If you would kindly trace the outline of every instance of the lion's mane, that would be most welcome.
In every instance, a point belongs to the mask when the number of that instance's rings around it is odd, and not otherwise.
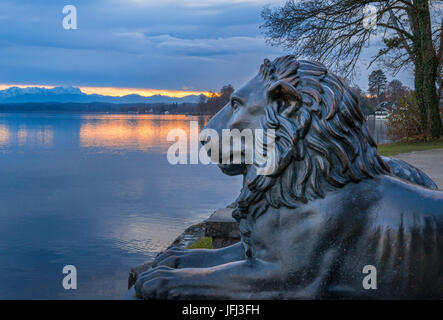
[[[389,168],[378,155],[375,143],[369,133],[356,96],[342,80],[328,71],[321,63],[298,60],[292,55],[276,58],[272,63],[266,59],[260,68],[260,74],[270,91],[278,83],[296,94],[298,101],[281,100],[281,95],[270,95],[266,111],[265,121],[261,125],[266,129],[274,129],[276,137],[275,149],[275,174],[267,175],[254,175],[245,182],[237,203],[233,216],[239,221],[249,216],[263,213],[268,206],[277,207],[283,206],[295,208],[311,200],[324,197],[327,192],[340,188],[349,183],[357,183],[364,179],[369,179],[379,174],[389,174]],[[296,102],[297,106],[290,115],[283,112],[290,104]],[[247,224],[241,223],[240,228],[243,235],[248,234]]]

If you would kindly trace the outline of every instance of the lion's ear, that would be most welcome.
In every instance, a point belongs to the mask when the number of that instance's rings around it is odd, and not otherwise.
[[[286,116],[289,116],[298,109],[301,103],[301,97],[297,90],[292,85],[285,81],[279,80],[270,86],[267,93],[268,99],[272,101],[276,101],[280,102],[281,108],[280,112]]]

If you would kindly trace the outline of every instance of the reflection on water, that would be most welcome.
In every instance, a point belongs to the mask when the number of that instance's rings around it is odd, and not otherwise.
[[[0,114],[0,298],[69,298],[120,298],[126,289],[129,268],[150,259],[157,251],[162,249],[188,226],[203,220],[215,209],[231,203],[240,189],[242,178],[225,176],[214,165],[170,165],[164,153],[170,144],[165,140],[168,130],[178,128],[188,130],[190,120],[198,120],[201,129],[208,118],[169,115],[165,116],[119,115],[91,115],[32,113]],[[79,277],[78,290],[65,291],[61,286],[63,265],[75,264]]]
[[[165,153],[171,144],[166,139],[169,132],[174,129],[180,129],[189,134],[189,120],[198,121],[199,129],[203,128],[209,119],[208,116],[191,117],[183,115],[130,115],[120,114],[58,115],[44,114],[39,116],[31,114],[27,117],[22,114],[17,115],[5,114],[0,117],[0,146],[13,145],[32,147],[52,146],[54,138],[54,127],[53,122],[59,120],[77,120],[79,126],[71,129],[79,130],[78,141],[79,147],[88,148]],[[369,131],[377,144],[392,142],[387,133],[386,120],[371,118],[366,120]],[[17,122],[11,123],[7,120],[14,117]],[[68,125],[72,126],[72,121],[69,121]],[[77,142],[76,138],[70,142]]]
[[[369,117],[366,121],[368,129],[375,142],[378,144],[383,144],[392,142],[392,141],[388,135],[387,128],[387,120],[383,119],[375,119],[375,117]]]
[[[174,129],[181,129],[189,134],[189,120],[192,118],[183,115],[88,115],[82,117],[83,121],[80,130],[80,144],[84,147],[91,147],[113,149],[126,149],[144,151],[166,152],[171,143],[166,141],[167,133]],[[203,128],[209,117],[191,117],[199,122],[199,129]]]
[[[53,132],[51,127],[45,127],[35,128],[29,128],[23,127],[18,131],[17,136],[18,144],[22,146],[28,144],[33,145],[51,147],[53,140]]]
[[[0,145],[7,144],[8,144],[10,135],[8,127],[4,125],[1,125],[0,128]]]
[[[115,114],[109,115],[95,114],[93,115],[72,115],[73,118],[77,118],[79,123],[79,146],[86,148],[101,148],[113,150],[151,151],[165,153],[171,144],[166,139],[169,132],[174,129],[180,129],[189,134],[189,120],[197,121],[201,130],[209,120],[208,116],[191,117],[183,115],[135,115]],[[29,120],[37,120],[39,115],[31,115],[24,117],[23,115],[3,114],[0,118],[0,145],[38,147],[44,146],[49,147],[53,144],[54,132],[53,126],[49,124],[55,120],[56,115],[41,115],[40,121],[29,123]],[[10,123],[11,116],[18,122]],[[68,115],[60,115],[61,119],[66,118]]]
[[[49,147],[52,145],[53,137],[53,132],[51,127],[46,126],[42,127],[43,126],[28,128],[22,124],[18,130],[11,130],[8,126],[4,125],[0,125],[0,145],[11,145],[16,144],[20,146],[28,145],[39,146],[44,146]]]

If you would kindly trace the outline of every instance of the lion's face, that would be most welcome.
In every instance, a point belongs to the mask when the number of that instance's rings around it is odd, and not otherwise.
[[[205,128],[215,130],[220,138],[219,151],[220,158],[219,161],[219,166],[223,172],[229,175],[234,175],[245,174],[247,170],[247,165],[243,156],[240,164],[222,164],[222,150],[221,145],[222,130],[232,130],[236,129],[241,132],[245,129],[250,129],[253,135],[255,129],[263,129],[262,125],[265,114],[265,108],[267,104],[266,88],[265,83],[261,77],[257,75],[232,94],[230,102],[214,116],[210,119]],[[244,145],[245,141],[242,141],[242,155],[246,146]],[[233,157],[232,149],[229,149],[229,158]],[[202,137],[202,143],[205,144],[205,137]]]
[[[215,131],[218,137],[223,137],[223,129],[240,130],[250,129],[254,134],[254,144],[257,140],[259,129],[266,131],[274,130],[275,143],[272,154],[266,161],[266,168],[272,168],[263,174],[261,165],[258,161],[248,162],[240,161],[236,164],[223,164],[219,165],[223,172],[229,175],[245,174],[244,187],[237,201],[243,209],[264,196],[270,205],[276,207],[282,205],[293,207],[310,200],[324,197],[326,193],[341,187],[351,182],[355,183],[378,175],[388,173],[389,169],[377,153],[376,146],[368,131],[358,104],[358,100],[346,83],[330,72],[321,63],[298,60],[293,56],[278,57],[272,62],[266,59],[260,67],[259,74],[233,93],[230,102],[210,120],[205,128]],[[217,143],[203,143],[208,151]],[[238,153],[234,146],[232,153],[230,148],[228,157]],[[224,148],[218,148],[219,156],[225,152]],[[218,161],[226,163],[224,155]],[[225,146],[220,139],[219,147]]]

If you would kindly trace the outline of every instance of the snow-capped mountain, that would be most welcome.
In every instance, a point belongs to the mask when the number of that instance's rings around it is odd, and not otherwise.
[[[82,92],[79,88],[73,87],[56,87],[51,89],[39,87],[28,87],[24,88],[14,87],[9,88],[4,90],[0,90],[0,103],[27,103],[50,102],[67,103],[65,102],[84,103],[100,102],[111,103],[176,103],[174,102],[181,103],[185,102],[192,103],[198,103],[200,96],[196,95],[191,95],[180,98],[176,98],[167,96],[157,95],[146,97],[135,94],[120,97],[108,96],[93,94],[88,95]]]

